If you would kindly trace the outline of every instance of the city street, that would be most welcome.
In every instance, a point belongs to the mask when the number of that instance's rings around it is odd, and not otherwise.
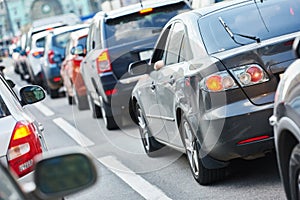
[[[93,119],[90,110],[79,111],[75,105],[69,106],[66,97],[54,99],[47,97],[44,101],[27,107],[45,127],[45,138],[49,149],[55,149],[78,145],[88,149],[94,159],[98,172],[98,181],[93,187],[69,197],[65,198],[69,200],[92,200],[105,199],[109,200],[120,199],[191,199],[212,200],[233,199],[260,199],[269,200],[285,199],[283,188],[279,177],[275,155],[271,154],[266,157],[251,161],[237,160],[233,161],[229,167],[229,173],[226,179],[209,186],[200,186],[194,179],[190,171],[185,155],[173,150],[166,151],[166,154],[155,158],[149,158],[144,151],[137,128],[132,126],[128,126],[120,130],[108,131],[104,126],[103,119]],[[16,83],[18,87],[28,84],[21,80],[13,71],[13,67],[10,60],[5,60],[6,66],[4,73]]]

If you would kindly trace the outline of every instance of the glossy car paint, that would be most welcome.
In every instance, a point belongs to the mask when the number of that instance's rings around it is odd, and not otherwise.
[[[273,111],[273,102],[276,88],[279,81],[279,76],[295,58],[292,52],[292,42],[299,32],[295,32],[264,39],[258,42],[249,40],[245,44],[211,53],[207,53],[207,47],[201,36],[208,30],[201,26],[202,20],[209,20],[213,15],[229,18],[224,13],[229,14],[239,9],[252,10],[256,3],[252,1],[234,1],[217,4],[213,6],[193,11],[176,16],[166,25],[156,45],[154,53],[147,70],[149,74],[143,77],[134,88],[132,101],[140,105],[146,118],[148,126],[155,138],[162,143],[183,151],[185,150],[179,131],[182,116],[186,117],[201,146],[202,153],[210,159],[203,159],[203,165],[209,169],[220,168],[226,166],[230,160],[237,158],[252,159],[262,156],[274,148],[273,131],[268,121]],[[243,87],[238,83],[237,77],[232,77],[237,85],[235,88],[216,92],[209,92],[203,85],[204,79],[223,70],[233,76],[232,72],[235,68],[254,63],[260,65],[268,77],[268,81]],[[181,30],[188,39],[185,43],[188,47],[182,61],[164,66],[158,70],[153,70],[155,64],[160,58],[161,50],[172,43],[163,36],[168,33],[168,29],[172,29],[175,24],[181,24],[185,27]],[[261,3],[256,2],[260,9],[266,5],[270,7],[265,1]],[[224,37],[229,37],[225,30],[221,28]],[[180,40],[173,40],[174,44]],[[175,51],[176,56],[180,55]],[[258,138],[254,140],[247,139]]]

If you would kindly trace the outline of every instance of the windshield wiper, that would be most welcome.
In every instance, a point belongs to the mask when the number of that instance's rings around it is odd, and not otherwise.
[[[249,39],[254,40],[258,43],[260,43],[260,38],[259,38],[255,36],[244,35],[244,34],[233,33],[229,27],[223,20],[221,17],[218,18],[220,22],[226,31],[235,43],[239,44],[240,45],[247,45],[239,42],[235,39],[235,35],[245,38]]]

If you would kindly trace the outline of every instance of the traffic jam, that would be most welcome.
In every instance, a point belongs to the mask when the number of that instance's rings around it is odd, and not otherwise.
[[[300,199],[300,63],[300,0],[228,0],[194,8],[197,1],[175,0],[141,0],[136,3],[107,11],[98,11],[88,19],[82,19],[71,13],[33,20],[27,31],[20,35],[17,40],[1,47],[0,62],[0,199],[120,199],[290,199],[295,200]]]

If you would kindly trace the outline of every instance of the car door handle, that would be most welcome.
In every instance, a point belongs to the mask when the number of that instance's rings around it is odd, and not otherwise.
[[[167,82],[171,85],[173,85],[175,82],[175,78],[172,76],[170,76],[170,80]]]
[[[152,89],[150,90],[155,90],[156,87],[153,81],[150,87]]]

